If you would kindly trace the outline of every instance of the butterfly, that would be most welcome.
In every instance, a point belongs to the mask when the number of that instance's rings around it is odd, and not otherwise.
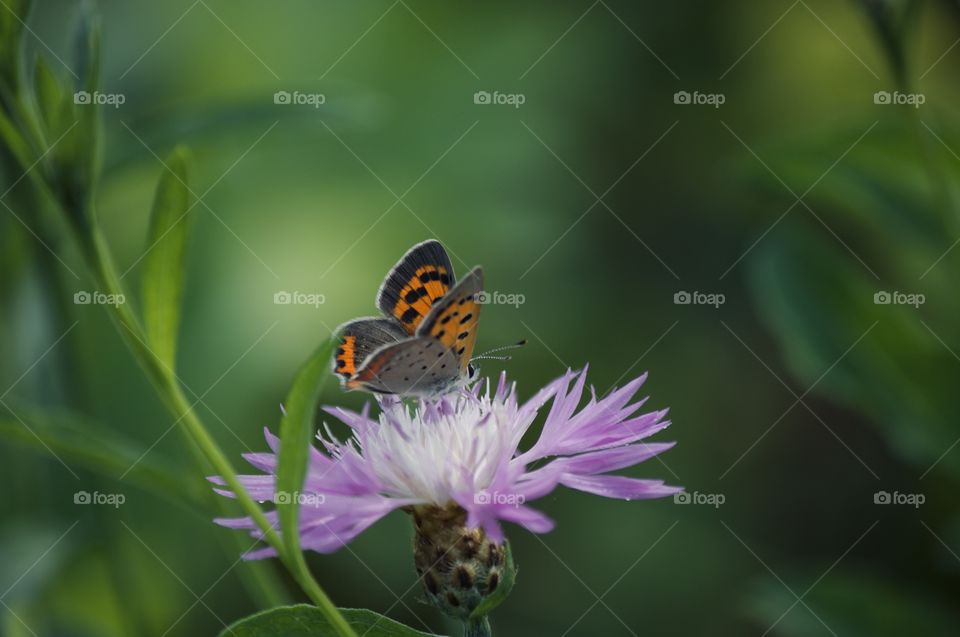
[[[438,240],[427,240],[412,247],[389,272],[379,290],[375,302],[385,317],[363,317],[347,322],[338,328],[337,347],[333,360],[333,372],[340,376],[342,386],[348,390],[362,390],[385,394],[424,396],[438,395],[464,385],[476,377],[476,369],[470,363],[476,339],[483,291],[483,269],[478,265],[458,282],[446,251]]]

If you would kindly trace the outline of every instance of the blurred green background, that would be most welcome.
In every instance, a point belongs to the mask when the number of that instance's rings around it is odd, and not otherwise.
[[[125,96],[122,106],[102,108],[105,137],[98,212],[134,305],[151,199],[166,155],[181,142],[194,154],[193,188],[202,196],[191,241],[178,373],[229,457],[264,449],[262,426],[277,427],[281,402],[300,362],[342,321],[374,312],[373,296],[386,270],[414,243],[433,236],[445,242],[459,271],[483,263],[489,291],[523,296],[523,304],[486,307],[479,350],[527,337],[530,345],[507,363],[484,362],[484,374],[506,368],[525,398],[565,369],[589,364],[598,393],[649,370],[649,406],[671,408],[673,451],[627,473],[683,485],[692,494],[724,496],[722,505],[611,501],[562,490],[537,503],[558,525],[542,538],[509,528],[519,571],[515,592],[493,617],[496,635],[948,635],[960,622],[960,519],[957,515],[960,334],[956,273],[960,265],[960,137],[957,130],[959,3],[905,0],[693,3],[573,2],[239,2],[169,2],[100,2],[103,42],[102,92]],[[104,308],[72,302],[91,282],[68,235],[29,204],[19,170],[6,167],[1,212],[0,328],[3,443],[0,447],[0,634],[14,636],[211,635],[259,607],[244,586],[235,534],[212,525],[213,512],[156,496],[152,468],[172,467],[192,494],[208,489],[168,414],[125,349]],[[370,608],[420,629],[449,634],[457,629],[418,599],[407,516],[396,512],[335,555],[309,557],[314,573],[339,606]],[[27,46],[66,79],[71,73],[75,2],[39,1],[31,14]],[[107,432],[138,468],[110,463],[92,431]],[[122,507],[75,505],[75,491],[124,494]],[[281,290],[324,295],[320,306],[274,304]],[[474,103],[477,91],[524,95],[522,106]],[[323,402],[359,408],[365,399],[328,384]],[[277,91],[325,96],[321,106],[273,103]],[[683,291],[724,295],[723,305],[676,304]],[[677,91],[723,96],[723,105],[674,103]],[[924,96],[922,106],[875,103],[876,92]],[[923,504],[876,504],[880,492]],[[923,294],[920,307],[897,302]],[[874,302],[885,291],[895,303]]]

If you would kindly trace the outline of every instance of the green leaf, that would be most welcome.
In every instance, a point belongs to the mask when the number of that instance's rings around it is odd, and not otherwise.
[[[64,98],[63,90],[56,75],[45,58],[38,56],[34,72],[34,88],[38,108],[49,143],[57,140],[63,133],[62,127],[63,119],[60,115],[63,113],[62,102]]]
[[[148,237],[148,252],[144,260],[142,284],[143,311],[147,342],[155,354],[170,368],[174,368],[184,279],[184,263],[189,225],[188,212],[193,204],[191,192],[187,180],[187,153],[183,148],[176,148],[165,164],[168,168],[161,177],[155,196]]]
[[[509,595],[515,583],[516,575],[516,568],[512,556],[512,551],[509,542],[505,541],[503,545],[505,552],[505,560],[500,584],[495,591],[484,599],[474,610],[469,617],[474,618],[480,618],[486,616],[504,601]]]
[[[207,491],[202,481],[188,479],[174,464],[159,457],[156,452],[144,455],[145,450],[141,445],[118,438],[117,432],[108,430],[98,424],[68,412],[44,410],[18,405],[10,405],[9,410],[0,410],[0,438],[9,443],[23,445],[49,457],[53,453],[72,469],[81,467],[114,480],[123,475],[124,483],[134,485],[177,504],[186,504],[201,510]]]
[[[30,0],[5,0],[0,6],[0,82],[3,88],[11,92],[16,90],[19,71],[18,53],[22,50],[21,45],[21,38],[23,27],[30,9]]]
[[[322,637],[333,636],[338,634],[330,625],[322,612],[314,606],[303,604],[276,608],[264,611],[238,621],[222,631],[218,637]],[[366,637],[435,637],[430,634],[415,630],[372,611],[363,609],[339,609],[342,614],[353,629]]]
[[[91,3],[84,3],[81,12],[79,27],[75,39],[75,54],[79,87],[91,93],[96,90],[99,81],[100,63],[100,22]]]
[[[878,573],[851,569],[843,572],[839,569],[810,590],[804,598],[803,606],[797,604],[795,597],[779,583],[764,578],[755,582],[747,603],[747,613],[766,629],[776,622],[776,627],[769,633],[786,637],[805,637],[811,635],[828,634],[824,624],[836,635],[869,635],[873,637],[898,637],[902,635],[947,635],[956,633],[957,617],[948,600],[942,600],[931,590],[903,585],[902,581],[888,579]],[[787,581],[811,581],[814,573],[800,575],[798,580],[785,575]],[[784,614],[792,606],[791,612]]]
[[[307,464],[313,431],[314,414],[323,383],[330,377],[329,365],[335,340],[332,336],[319,346],[299,371],[285,402],[285,413],[280,426],[280,448],[277,472],[276,490],[278,495],[276,499],[282,537],[286,551],[291,555],[300,553],[298,521],[299,517],[299,504],[297,495],[303,484],[307,470]]]
[[[92,217],[92,199],[100,169],[101,125],[98,106],[93,103],[79,104],[74,108],[74,96],[70,96],[64,107],[64,115],[73,114],[74,118],[65,118],[64,121],[75,122],[54,150],[61,183],[59,189],[62,202],[67,210],[74,216],[71,220],[83,234],[88,234],[95,221]],[[98,89],[100,58],[100,36],[99,25],[90,7],[85,5],[76,39],[76,64],[77,68],[75,90],[93,95]]]

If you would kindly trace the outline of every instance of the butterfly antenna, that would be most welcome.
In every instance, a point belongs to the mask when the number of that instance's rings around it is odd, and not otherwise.
[[[495,360],[510,360],[510,356],[490,356],[490,354],[506,350],[525,346],[527,343],[526,339],[522,339],[516,343],[495,348],[474,357],[470,360],[490,359]]]

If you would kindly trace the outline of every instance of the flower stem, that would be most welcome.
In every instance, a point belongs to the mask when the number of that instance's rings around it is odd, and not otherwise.
[[[276,530],[268,521],[262,509],[249,495],[239,480],[231,463],[211,436],[186,397],[174,372],[154,354],[146,342],[146,334],[133,310],[126,304],[114,304],[109,306],[112,316],[122,329],[118,330],[123,340],[169,410],[175,415],[190,439],[234,494],[238,503],[260,529],[262,539],[273,547],[305,593],[326,616],[340,637],[356,637],[356,634],[311,574],[300,550],[287,550]],[[31,177],[31,181],[41,195],[55,205],[64,220],[86,218],[92,220],[84,237],[75,232],[85,258],[101,291],[108,294],[122,294],[123,286],[112,261],[110,250],[101,231],[93,220],[92,210],[68,210],[68,204],[56,196],[54,185],[32,171],[36,162],[32,161],[28,145],[20,133],[5,117],[0,116],[0,138]]]
[[[492,632],[491,627],[487,616],[468,620],[464,625],[464,637],[492,637]]]
[[[263,539],[276,550],[282,561],[306,594],[325,615],[338,634],[344,637],[356,637],[356,634],[310,572],[302,553],[298,550],[288,550],[274,527],[267,519],[262,509],[249,495],[239,480],[233,466],[210,435],[184,394],[174,373],[153,352],[145,343],[143,330],[136,317],[125,303],[110,305],[117,321],[124,329],[120,331],[129,348],[150,378],[161,397],[185,428],[190,437],[236,497],[237,501],[258,527],[263,535]],[[98,229],[94,226],[91,249],[92,263],[100,285],[106,294],[122,294],[122,289],[105,242]]]

